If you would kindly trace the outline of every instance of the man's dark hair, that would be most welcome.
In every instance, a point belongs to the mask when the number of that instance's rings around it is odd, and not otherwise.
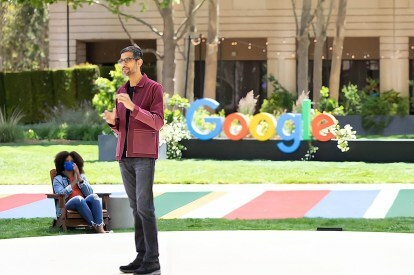
[[[142,59],[143,55],[142,51],[140,47],[136,45],[132,45],[134,46],[129,46],[125,48],[120,51],[120,54],[127,52],[132,52],[135,59]]]
[[[62,151],[57,154],[54,161],[56,170],[57,171],[57,175],[59,175],[66,176],[64,175],[63,174],[64,168],[64,164],[66,159],[69,155],[72,157],[74,162],[78,167],[80,173],[84,173],[83,169],[84,161],[83,159],[77,152],[73,151],[69,153],[68,151]]]

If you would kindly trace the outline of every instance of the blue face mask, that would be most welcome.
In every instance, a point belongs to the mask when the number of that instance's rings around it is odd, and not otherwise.
[[[74,162],[70,161],[66,161],[64,164],[64,169],[67,171],[72,171],[75,169],[73,168]]]

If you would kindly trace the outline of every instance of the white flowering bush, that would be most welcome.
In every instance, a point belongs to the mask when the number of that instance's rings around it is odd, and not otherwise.
[[[345,125],[342,129],[336,120],[334,125],[323,130],[322,133],[331,133],[336,137],[334,138],[337,142],[337,148],[342,152],[346,152],[350,149],[348,143],[349,140],[355,140],[356,138],[356,131],[353,130],[353,127],[348,124]],[[315,154],[319,148],[312,145],[310,141],[309,148],[306,153],[302,160],[309,160],[313,159]]]
[[[163,144],[165,143],[167,146],[167,159],[180,159],[182,156],[182,150],[187,149],[179,142],[185,139],[190,139],[190,134],[187,128],[185,120],[183,117],[174,117],[172,122],[164,125],[160,132],[160,143]]]
[[[349,151],[348,140],[350,140],[356,139],[356,131],[352,131],[353,127],[348,124],[343,127],[342,130],[337,122],[336,124],[328,128],[329,132],[335,135],[335,139],[337,140],[337,147],[343,152]]]
[[[167,93],[164,97],[164,125],[160,131],[160,145],[166,144],[167,148],[166,154],[168,159],[180,159],[182,156],[182,151],[187,149],[180,142],[185,139],[190,139],[190,134],[187,128],[185,118],[183,114],[183,110],[189,106],[188,99],[182,98],[178,95],[174,95],[170,99]]]

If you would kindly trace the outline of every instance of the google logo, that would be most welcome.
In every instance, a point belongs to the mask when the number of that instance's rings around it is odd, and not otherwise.
[[[214,129],[210,131],[202,131],[198,129],[193,120],[195,112],[200,108],[205,106],[214,110],[218,108],[219,103],[212,99],[204,98],[194,101],[187,110],[186,115],[187,126],[191,135],[200,140],[210,140],[217,136],[223,131],[228,138],[235,141],[243,139],[249,132],[255,140],[264,141],[269,140],[277,133],[282,140],[288,142],[281,142],[276,144],[277,148],[284,153],[293,153],[299,148],[301,140],[310,140],[313,136],[316,140],[323,141],[328,141],[334,138],[333,134],[324,130],[336,124],[336,120],[331,114],[318,114],[311,121],[311,102],[308,98],[302,102],[302,111],[300,114],[288,113],[283,114],[277,119],[271,114],[262,112],[255,115],[250,119],[241,113],[232,113],[225,118],[219,117],[208,117],[204,118],[204,122],[214,124]],[[259,133],[256,128],[263,120],[267,123],[268,127],[265,133]],[[233,121],[238,121],[241,127],[237,134],[230,131]],[[285,123],[289,120],[293,122],[294,130],[289,133],[284,129]]]

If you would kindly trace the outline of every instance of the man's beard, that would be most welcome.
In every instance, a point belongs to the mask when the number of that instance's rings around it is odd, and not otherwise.
[[[123,67],[122,70],[123,75],[128,76],[135,73],[137,70],[136,65],[135,63],[132,70],[128,67]],[[127,69],[125,72],[124,69]]]

